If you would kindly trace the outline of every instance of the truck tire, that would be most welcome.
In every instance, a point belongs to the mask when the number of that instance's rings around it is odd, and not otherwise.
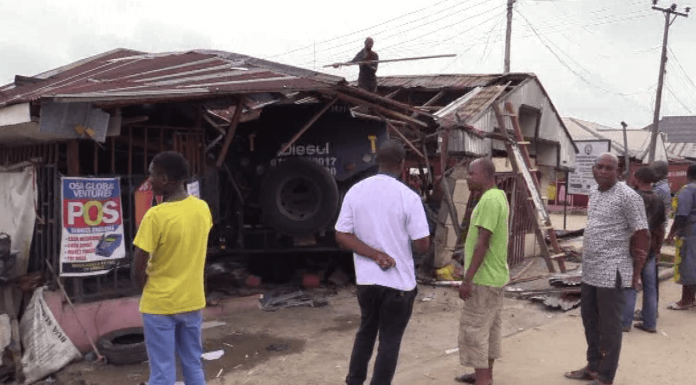
[[[108,364],[117,365],[124,365],[139,364],[148,360],[147,352],[144,340],[144,333],[143,328],[139,327],[132,328],[120,329],[106,334],[99,339],[97,343],[99,351],[106,359]]]
[[[328,225],[335,219],[339,206],[339,192],[337,184],[333,176],[322,166],[306,158],[288,158],[271,168],[265,177],[262,186],[261,201],[264,217],[268,225],[283,234],[291,236],[299,236],[312,234],[322,229]]]

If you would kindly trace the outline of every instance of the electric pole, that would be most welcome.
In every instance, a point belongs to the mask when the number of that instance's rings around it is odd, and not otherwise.
[[[513,6],[516,0],[507,0],[507,24],[505,46],[504,71],[504,73],[510,73],[510,55],[512,27]]]
[[[665,67],[667,60],[667,49],[669,28],[678,16],[687,17],[690,11],[689,7],[685,8],[686,13],[677,12],[677,5],[673,4],[668,8],[657,7],[658,0],[653,0],[653,5],[652,9],[662,12],[665,18],[665,23],[663,37],[663,43],[658,82],[654,112],[653,123],[651,130],[651,137],[648,162],[652,163],[655,158],[657,137],[659,130],[658,126],[660,115],[662,92],[665,71]]]

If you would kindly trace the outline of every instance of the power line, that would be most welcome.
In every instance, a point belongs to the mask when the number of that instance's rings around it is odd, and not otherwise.
[[[497,7],[484,12],[458,21],[441,28],[431,31],[420,36],[414,39],[408,40],[405,42],[401,42],[382,48],[383,51],[387,50],[392,47],[401,46],[408,42],[419,39],[439,31],[443,29],[458,25],[466,21],[477,17],[483,14],[488,13],[497,9]],[[452,14],[449,15],[418,26],[411,30],[433,24],[448,17],[452,16]],[[346,50],[334,55],[330,58],[335,58],[339,57],[354,51],[353,47],[350,50]],[[386,40],[393,37],[403,35],[403,32],[397,32],[381,39]],[[471,7],[465,9],[460,11],[469,10],[478,7],[484,3],[478,3]],[[347,45],[344,44],[340,46]]]
[[[557,54],[546,42],[542,37],[536,30],[529,20],[518,10],[516,10],[518,14],[522,17],[532,30],[535,34],[539,40],[556,59],[568,70],[589,86],[596,88],[606,93],[617,95],[649,112],[651,111],[639,103],[632,99],[627,97],[625,94],[615,92],[607,89],[599,85],[594,84],[584,76],[576,71]],[[569,55],[564,53],[565,55],[569,57]]]
[[[670,51],[671,56],[677,64],[686,78],[692,86],[696,89],[696,85],[692,80],[679,61],[674,53],[671,49],[671,47],[668,47],[669,53]]]
[[[692,115],[694,114],[692,110],[681,101],[675,94],[669,85],[669,82],[666,82],[665,87],[668,91],[679,104]]]
[[[363,29],[339,36],[322,41],[316,44],[323,44],[350,36],[367,31],[374,28],[381,26],[417,13],[420,12],[431,9],[431,8],[436,6],[447,2],[452,0],[443,0],[431,6],[426,7],[422,8],[416,10],[386,21]],[[269,59],[285,55],[313,47],[313,45],[309,45],[303,47],[291,50],[283,53],[270,56],[266,59]]]
[[[497,10],[498,8],[496,7],[483,12],[448,25],[428,32],[412,39],[388,46],[381,49],[382,52],[387,51],[396,47],[404,47],[408,43],[422,38],[433,34],[437,32],[465,22],[469,20],[473,19],[490,12]],[[334,59],[345,55],[354,51],[351,49],[336,54],[329,57],[328,60]],[[487,19],[483,24],[493,19],[499,15],[494,15],[491,19]]]
[[[453,6],[446,8],[422,18],[412,20],[398,25],[372,34],[373,37],[376,37],[383,33],[391,31],[395,31],[402,27],[418,22],[424,21],[426,19],[461,6],[471,1],[472,0],[466,0]],[[449,13],[445,16],[434,20],[411,27],[409,30],[412,31],[445,19],[460,13],[474,8],[482,4],[478,3],[470,7],[458,10],[458,11]],[[350,40],[319,51],[324,52],[334,50],[349,45],[353,45],[360,41],[360,39],[356,40]],[[382,41],[404,33],[402,32],[398,32],[384,37],[379,37]],[[348,35],[352,35],[364,31],[361,31],[354,33]]]

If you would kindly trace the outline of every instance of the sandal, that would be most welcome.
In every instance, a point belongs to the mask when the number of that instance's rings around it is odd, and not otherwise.
[[[580,380],[595,380],[597,377],[597,373],[591,372],[586,368],[588,367],[584,367],[584,368],[577,370],[565,373],[564,375],[566,378]]]
[[[690,309],[694,307],[694,303],[688,305],[684,305],[679,302],[674,302],[676,303],[672,303],[667,306],[667,309],[674,310],[686,310]]]
[[[652,328],[648,328],[642,323],[638,323],[634,325],[635,328],[649,333],[656,333],[657,331],[656,329]]]
[[[463,383],[474,384],[475,384],[476,380],[476,376],[475,373],[467,373],[462,375],[455,377],[455,381]]]

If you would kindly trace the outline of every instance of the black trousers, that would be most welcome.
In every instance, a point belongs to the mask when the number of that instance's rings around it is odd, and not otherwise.
[[[617,288],[605,288],[588,285],[583,283],[581,289],[581,314],[588,348],[587,353],[588,369],[593,372],[597,372],[600,380],[605,383],[613,383],[618,366],[622,342],[622,312],[625,306],[625,296],[621,284],[621,279],[617,278]]]
[[[357,291],[358,300],[361,310],[361,324],[356,335],[348,372],[346,379],[346,385],[362,385],[367,377],[368,365],[372,355],[377,335],[379,334],[379,345],[372,378],[370,385],[390,385],[395,373],[402,339],[405,330],[411,317],[414,301],[417,294],[417,288],[411,291],[406,292],[378,285],[359,285]]]

